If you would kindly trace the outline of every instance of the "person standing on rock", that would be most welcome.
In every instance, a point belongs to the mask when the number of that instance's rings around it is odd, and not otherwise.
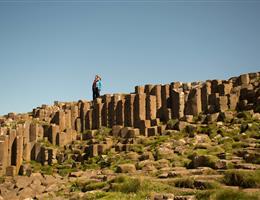
[[[97,92],[96,97],[98,98],[100,95],[102,86],[101,77],[99,76],[97,76],[97,80],[96,84]]]
[[[101,78],[100,76],[96,75],[92,85],[93,99],[93,100],[99,97],[100,95],[102,85]]]

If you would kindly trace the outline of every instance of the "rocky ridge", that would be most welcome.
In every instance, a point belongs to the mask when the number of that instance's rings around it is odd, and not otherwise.
[[[2,175],[0,189],[0,199],[132,199],[224,199],[229,195],[233,196],[238,195],[244,199],[258,199],[260,192],[260,139],[260,73],[251,73],[234,77],[228,80],[213,80],[204,82],[186,83],[175,82],[164,85],[154,85],[136,86],[133,94],[123,94],[105,95],[93,101],[63,102],[55,102],[53,106],[44,105],[34,109],[31,113],[21,114],[10,113],[0,118],[0,171]]]

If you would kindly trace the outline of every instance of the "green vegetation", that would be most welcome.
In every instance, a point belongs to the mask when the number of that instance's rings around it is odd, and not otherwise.
[[[34,161],[30,161],[30,164],[32,168],[33,172],[39,172],[43,174],[49,175],[53,174],[53,167],[49,165],[42,165],[41,163]]]
[[[237,119],[238,118],[246,120],[252,120],[252,114],[251,116],[250,112],[246,111],[241,111],[243,112],[239,112],[237,115]]]
[[[172,119],[168,121],[167,124],[167,129],[169,129],[173,130],[175,127],[179,120],[177,119]]]
[[[113,191],[125,193],[137,193],[140,188],[141,183],[139,179],[137,178],[132,178],[125,176],[120,176],[111,181],[112,184],[111,191]]]
[[[260,194],[251,194],[251,193],[249,194],[245,192],[243,192],[239,190],[234,190],[228,189],[230,190],[224,189],[222,190],[220,190],[217,192],[215,197],[214,200],[259,200],[258,195]]]
[[[253,171],[237,170],[229,170],[225,172],[224,181],[225,184],[233,186],[237,186],[245,188],[249,188],[260,187],[260,170]]]
[[[220,187],[218,183],[217,182],[209,181],[198,181],[193,178],[187,177],[189,178],[181,178],[174,180],[174,186],[176,187],[185,188],[198,189],[202,190],[209,189],[219,188]]]

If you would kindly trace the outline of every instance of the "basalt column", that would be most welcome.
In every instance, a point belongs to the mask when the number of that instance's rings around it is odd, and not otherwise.
[[[146,119],[150,120],[155,119],[156,119],[156,97],[152,95],[147,95],[146,98]]]
[[[139,126],[139,122],[146,119],[146,95],[144,94],[137,94],[134,101],[134,126],[137,127]]]
[[[168,84],[161,86],[161,90],[162,106],[162,113],[161,117],[163,121],[167,122],[170,118],[171,120],[171,111],[170,107],[171,109],[170,100],[170,85]]]
[[[111,99],[111,101],[109,105],[108,116],[109,127],[114,127],[112,126],[116,125],[116,112],[117,112],[116,110],[118,102],[121,98],[122,97],[118,94],[114,94]]]
[[[211,93],[211,82],[207,81],[207,83],[206,81],[202,87],[201,92],[202,111],[205,113],[207,113],[208,110],[209,96]]]
[[[188,115],[192,115],[196,116],[197,115],[202,111],[201,104],[201,89],[199,88],[193,88],[190,92],[188,96],[187,106],[185,108],[185,114]]]
[[[81,128],[82,128],[81,130],[83,133],[86,129],[86,118],[87,112],[90,108],[90,103],[88,102],[84,102],[84,101],[80,103],[80,112]]]
[[[137,95],[133,94],[130,94],[125,96],[125,105],[124,110],[125,116],[125,120],[124,122],[125,126],[132,127],[134,126],[134,106],[135,96]]]
[[[103,104],[101,99],[100,98],[96,98],[98,99],[95,99],[93,106],[93,129],[97,129],[101,128],[102,123],[101,119],[102,120],[101,114],[102,112],[102,108]]]
[[[89,130],[93,129],[93,109],[91,109],[87,111],[86,116],[86,129]]]
[[[3,135],[1,135],[0,138],[0,176],[5,175],[6,171],[6,167],[8,166],[8,137]]]
[[[102,98],[103,105],[102,110],[102,126],[107,127],[109,126],[108,118],[109,110],[109,106],[111,102],[111,95],[104,95]]]
[[[74,105],[72,105],[71,108],[71,127],[74,131],[76,128],[75,123],[76,125],[76,120],[79,116],[79,110],[78,106]]]
[[[116,124],[119,125],[124,125],[125,116],[124,116],[125,100],[125,96],[121,95],[120,94],[120,99],[117,104],[116,109]]]
[[[180,91],[182,90],[175,89],[171,91],[171,96],[172,108],[171,106],[172,110],[172,118],[176,118],[178,119],[183,117],[184,116],[184,112],[185,100],[184,92]]]
[[[152,90],[151,92],[151,96],[152,95],[156,96],[156,109],[157,111],[156,116],[159,118],[161,118],[162,112],[162,105],[161,90],[161,85],[155,85]]]

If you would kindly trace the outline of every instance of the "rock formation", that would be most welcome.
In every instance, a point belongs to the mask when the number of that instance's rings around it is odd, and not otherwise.
[[[0,175],[14,176],[18,174],[30,174],[30,162],[35,161],[44,166],[52,166],[58,163],[62,164],[67,159],[66,151],[73,150],[72,158],[75,162],[74,165],[79,165],[93,157],[102,155],[111,150],[118,152],[132,152],[130,156],[132,160],[136,161],[136,165],[132,164],[124,164],[118,165],[116,171],[120,173],[135,173],[137,169],[150,171],[161,166],[169,167],[169,162],[174,159],[175,154],[184,154],[183,144],[191,144],[190,140],[174,140],[173,144],[175,149],[172,149],[172,144],[158,147],[155,153],[147,152],[141,156],[136,153],[142,143],[143,138],[161,136],[173,133],[171,131],[185,131],[198,148],[207,148],[216,138],[210,139],[207,135],[193,134],[200,129],[200,133],[211,132],[207,126],[216,123],[230,122],[245,111],[260,121],[260,72],[245,74],[225,80],[208,80],[204,82],[184,83],[178,82],[162,85],[154,85],[136,86],[133,94],[122,94],[104,95],[92,101],[64,102],[56,102],[51,106],[45,105],[35,108],[32,112],[24,114],[9,113],[4,116],[0,117]],[[210,167],[214,169],[226,169],[227,163],[223,160],[212,161],[205,155],[193,155],[188,166],[192,168],[205,167]],[[260,154],[256,150],[243,159],[251,160]],[[109,137],[101,137],[104,126],[109,129]],[[81,147],[77,147],[77,141],[87,141]],[[161,177],[175,176],[165,172]],[[216,137],[220,137],[221,129]]]
[[[105,95],[93,101],[63,102],[55,102],[53,106],[41,105],[43,106],[33,109],[32,113],[20,114],[10,113],[0,118],[0,170],[1,174],[14,175],[18,173],[23,161],[35,160],[42,163],[47,163],[51,164],[55,158],[55,152],[51,149],[47,149],[41,145],[41,141],[48,141],[54,145],[63,146],[72,142],[80,138],[79,134],[88,130],[94,130],[104,127],[108,127],[112,128],[116,125],[129,128],[123,131],[125,137],[130,134],[136,134],[138,129],[138,133],[145,136],[150,136],[161,134],[167,126],[159,122],[166,122],[171,119],[180,119],[185,120],[191,116],[206,115],[212,122],[212,117],[217,113],[227,114],[227,112],[238,110],[250,110],[259,111],[260,101],[260,73],[245,74],[225,80],[213,80],[204,82],[186,83],[174,82],[164,85],[148,85],[135,87],[135,93],[127,94],[123,94]]]

